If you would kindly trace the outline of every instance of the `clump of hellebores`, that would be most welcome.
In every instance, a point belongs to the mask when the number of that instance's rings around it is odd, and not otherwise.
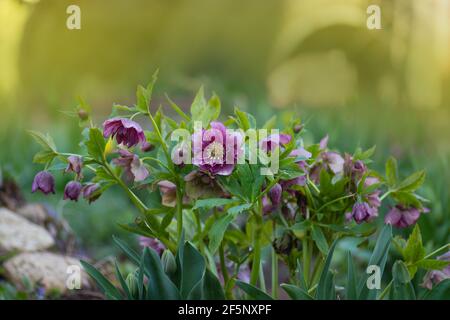
[[[376,149],[341,152],[330,147],[332,137],[326,136],[316,143],[308,143],[303,139],[304,125],[294,113],[284,121],[273,119],[260,126],[253,116],[237,108],[232,115],[220,118],[221,102],[215,94],[208,101],[202,88],[193,101],[189,114],[168,98],[168,106],[179,116],[175,120],[166,115],[162,106],[154,112],[150,109],[153,82],[147,87],[139,87],[135,106],[114,106],[113,116],[97,127],[89,115],[83,122],[84,128],[81,154],[60,152],[49,136],[31,133],[44,148],[35,158],[36,162],[45,165],[45,170],[37,174],[31,190],[47,194],[55,192],[55,181],[51,172],[61,171],[61,163],[66,176],[72,175],[74,179],[65,185],[64,199],[76,201],[82,197],[91,204],[112,186],[119,186],[141,214],[133,222],[123,226],[127,230],[140,235],[139,242],[144,248],[144,256],[157,266],[161,254],[166,274],[154,283],[166,283],[165,288],[178,288],[176,292],[161,291],[169,297],[194,298],[208,297],[208,290],[217,289],[215,297],[235,298],[260,292],[260,297],[266,297],[264,270],[271,270],[273,284],[279,281],[278,266],[283,264],[287,274],[283,289],[292,297],[327,299],[342,298],[342,293],[335,293],[328,261],[338,241],[347,236],[357,238],[373,247],[372,233],[378,238],[375,258],[381,265],[386,263],[393,228],[416,227],[422,213],[429,211],[423,205],[428,201],[418,194],[425,178],[423,170],[401,179],[395,158],[389,158],[382,173],[373,169],[371,158]],[[417,253],[409,253],[419,247],[419,231],[415,231],[401,249],[403,260],[395,263],[396,282],[404,265],[411,279],[419,268],[442,268],[444,262],[425,255],[422,249]],[[179,288],[180,268],[197,278],[198,288]],[[348,294],[347,298],[366,299],[371,295],[362,289],[355,297]],[[279,297],[278,286],[273,286],[271,296]],[[190,265],[200,266],[204,273],[197,274]],[[396,283],[386,287],[395,291],[400,286]],[[128,282],[137,284],[133,273]],[[270,251],[270,261],[262,254]],[[442,277],[440,272],[430,278]],[[380,223],[385,225],[377,232]]]

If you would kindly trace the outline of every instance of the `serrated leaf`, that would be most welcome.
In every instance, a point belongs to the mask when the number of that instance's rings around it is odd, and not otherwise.
[[[422,238],[419,225],[417,223],[408,239],[405,247],[403,251],[405,261],[412,263],[422,260],[425,255],[425,250],[422,243]]]
[[[45,164],[50,163],[57,155],[54,151],[46,149],[39,152],[34,156],[33,161],[34,163]]]
[[[423,183],[425,180],[426,175],[425,171],[422,170],[414,173],[409,176],[400,183],[397,189],[400,191],[409,192],[417,190]]]
[[[449,261],[440,260],[434,259],[424,259],[419,261],[418,261],[414,264],[418,267],[429,270],[441,270],[448,266],[450,263]]]
[[[53,140],[49,134],[45,135],[42,133],[35,131],[29,130],[28,133],[32,136],[34,140],[44,148],[44,150],[52,151],[56,153],[56,146]]]
[[[91,157],[99,161],[103,161],[104,157],[104,153],[106,145],[106,142],[100,129],[96,128],[90,128],[89,131],[89,138],[86,142],[87,151]]]
[[[236,202],[237,201],[233,199],[219,198],[211,198],[209,199],[205,199],[197,200],[194,205],[193,210],[201,208],[204,209],[209,209],[226,205]]]
[[[387,184],[392,187],[393,186],[395,186],[397,182],[397,162],[395,158],[394,157],[390,157],[386,162],[385,167],[385,172]]]

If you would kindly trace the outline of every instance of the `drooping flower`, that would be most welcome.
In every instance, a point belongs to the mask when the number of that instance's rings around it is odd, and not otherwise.
[[[81,193],[82,187],[81,183],[77,181],[70,181],[66,186],[64,192],[64,200],[68,200],[67,199],[74,201],[78,201],[78,199]]]
[[[211,175],[207,172],[197,171],[197,170],[191,172],[184,177],[185,182],[186,180],[186,185],[185,189],[186,195],[190,199],[218,198],[223,197],[227,197],[227,194],[220,186],[213,175]]]
[[[32,191],[33,193],[39,190],[40,191],[46,195],[50,193],[55,193],[55,181],[53,176],[50,172],[46,171],[42,171],[35,175],[35,177],[32,186]]]
[[[450,278],[450,264],[441,270],[432,270],[428,272],[425,276],[423,280],[422,286],[430,290],[432,289],[433,285],[437,285],[438,284],[442,281]],[[438,260],[446,261],[450,261],[450,251],[448,251],[448,252],[441,256],[437,257]]]
[[[132,153],[127,150],[120,149],[119,152],[120,157],[113,160],[113,163],[124,168],[124,175],[126,180],[131,182],[134,181],[139,182],[144,180],[148,177],[149,173],[147,169],[138,156]]]
[[[77,176],[81,176],[81,172],[83,161],[82,157],[74,155],[72,155],[67,158],[68,162],[67,168],[65,170],[66,173],[71,172],[73,172],[77,174]]]
[[[364,222],[368,222],[378,216],[378,211],[377,209],[372,207],[366,202],[361,202],[359,201],[355,203],[351,212],[346,214],[347,221],[352,219],[358,224],[360,224]]]
[[[122,144],[122,143],[130,148],[140,143],[144,143],[146,141],[144,132],[139,124],[129,119],[123,118],[111,118],[113,119],[106,120],[103,124],[104,131],[103,132],[105,138],[110,137],[115,137],[118,144]]]
[[[176,205],[176,194],[177,188],[175,184],[167,180],[163,180],[157,183],[158,186],[161,194],[162,202],[163,205],[169,207],[175,207]],[[188,204],[189,202],[189,198],[186,194],[183,197],[183,204]]]
[[[292,139],[290,135],[286,134],[272,134],[267,137],[261,141],[260,146],[260,148],[266,152],[271,152],[275,150],[277,146],[283,146],[289,143]]]
[[[277,183],[269,190],[268,195],[263,197],[262,201],[263,207],[263,214],[267,214],[276,210],[280,207],[282,198],[282,186],[278,183]]]
[[[330,170],[335,174],[339,174],[343,172],[344,168],[344,159],[339,153],[330,151],[326,151],[328,152],[324,152],[320,155],[323,161]]]
[[[352,156],[347,154],[345,154],[344,161],[344,173],[355,181],[361,179],[362,176],[366,173],[367,169],[367,168],[363,161],[359,160],[354,160]]]
[[[381,201],[379,197],[379,196],[381,192],[380,190],[374,190],[374,191],[366,195],[367,201],[371,207],[375,208],[379,208],[381,205]],[[368,187],[376,184],[379,183],[379,179],[375,177],[367,177],[364,182],[364,186],[367,188]]]
[[[87,183],[82,189],[82,193],[84,198],[90,203],[91,203],[96,200],[101,196],[101,186],[97,183]]]
[[[163,243],[157,239],[155,238],[146,237],[142,236],[139,236],[139,242],[140,246],[145,248],[146,247],[150,248],[154,250],[161,256],[161,255],[165,249],[165,247]]]
[[[405,228],[412,225],[416,223],[422,213],[426,213],[430,211],[426,208],[421,209],[410,206],[409,207],[399,204],[389,210],[385,217],[385,223],[390,224],[398,228]]]
[[[211,122],[211,129],[198,131],[195,132],[192,137],[193,143],[193,154],[194,152],[193,164],[197,166],[203,171],[208,172],[213,175],[224,175],[226,176],[231,174],[239,157],[242,153],[242,144],[243,140],[242,135],[236,132],[229,132],[223,124],[219,122]]]

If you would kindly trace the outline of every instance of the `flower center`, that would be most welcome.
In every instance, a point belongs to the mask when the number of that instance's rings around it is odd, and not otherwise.
[[[217,142],[213,142],[207,146],[204,151],[204,160],[208,163],[222,163],[224,155],[224,149],[223,145]]]

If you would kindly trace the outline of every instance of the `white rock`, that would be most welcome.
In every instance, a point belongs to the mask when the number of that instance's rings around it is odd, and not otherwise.
[[[54,245],[54,241],[50,234],[42,227],[33,223],[5,208],[0,208],[0,252],[8,252],[15,251],[26,252],[42,250],[46,249]]]
[[[75,287],[77,280],[73,277],[77,277],[77,272],[79,272],[81,289],[89,288],[89,280],[88,276],[83,269],[78,259],[47,252],[36,252],[32,253],[21,253],[8,260],[4,263],[5,275],[11,282],[18,286],[22,286],[24,278],[28,279],[32,284],[36,284],[43,287],[47,290],[52,289],[57,289],[61,294],[70,289],[78,289]],[[71,287],[68,288],[68,282]]]

